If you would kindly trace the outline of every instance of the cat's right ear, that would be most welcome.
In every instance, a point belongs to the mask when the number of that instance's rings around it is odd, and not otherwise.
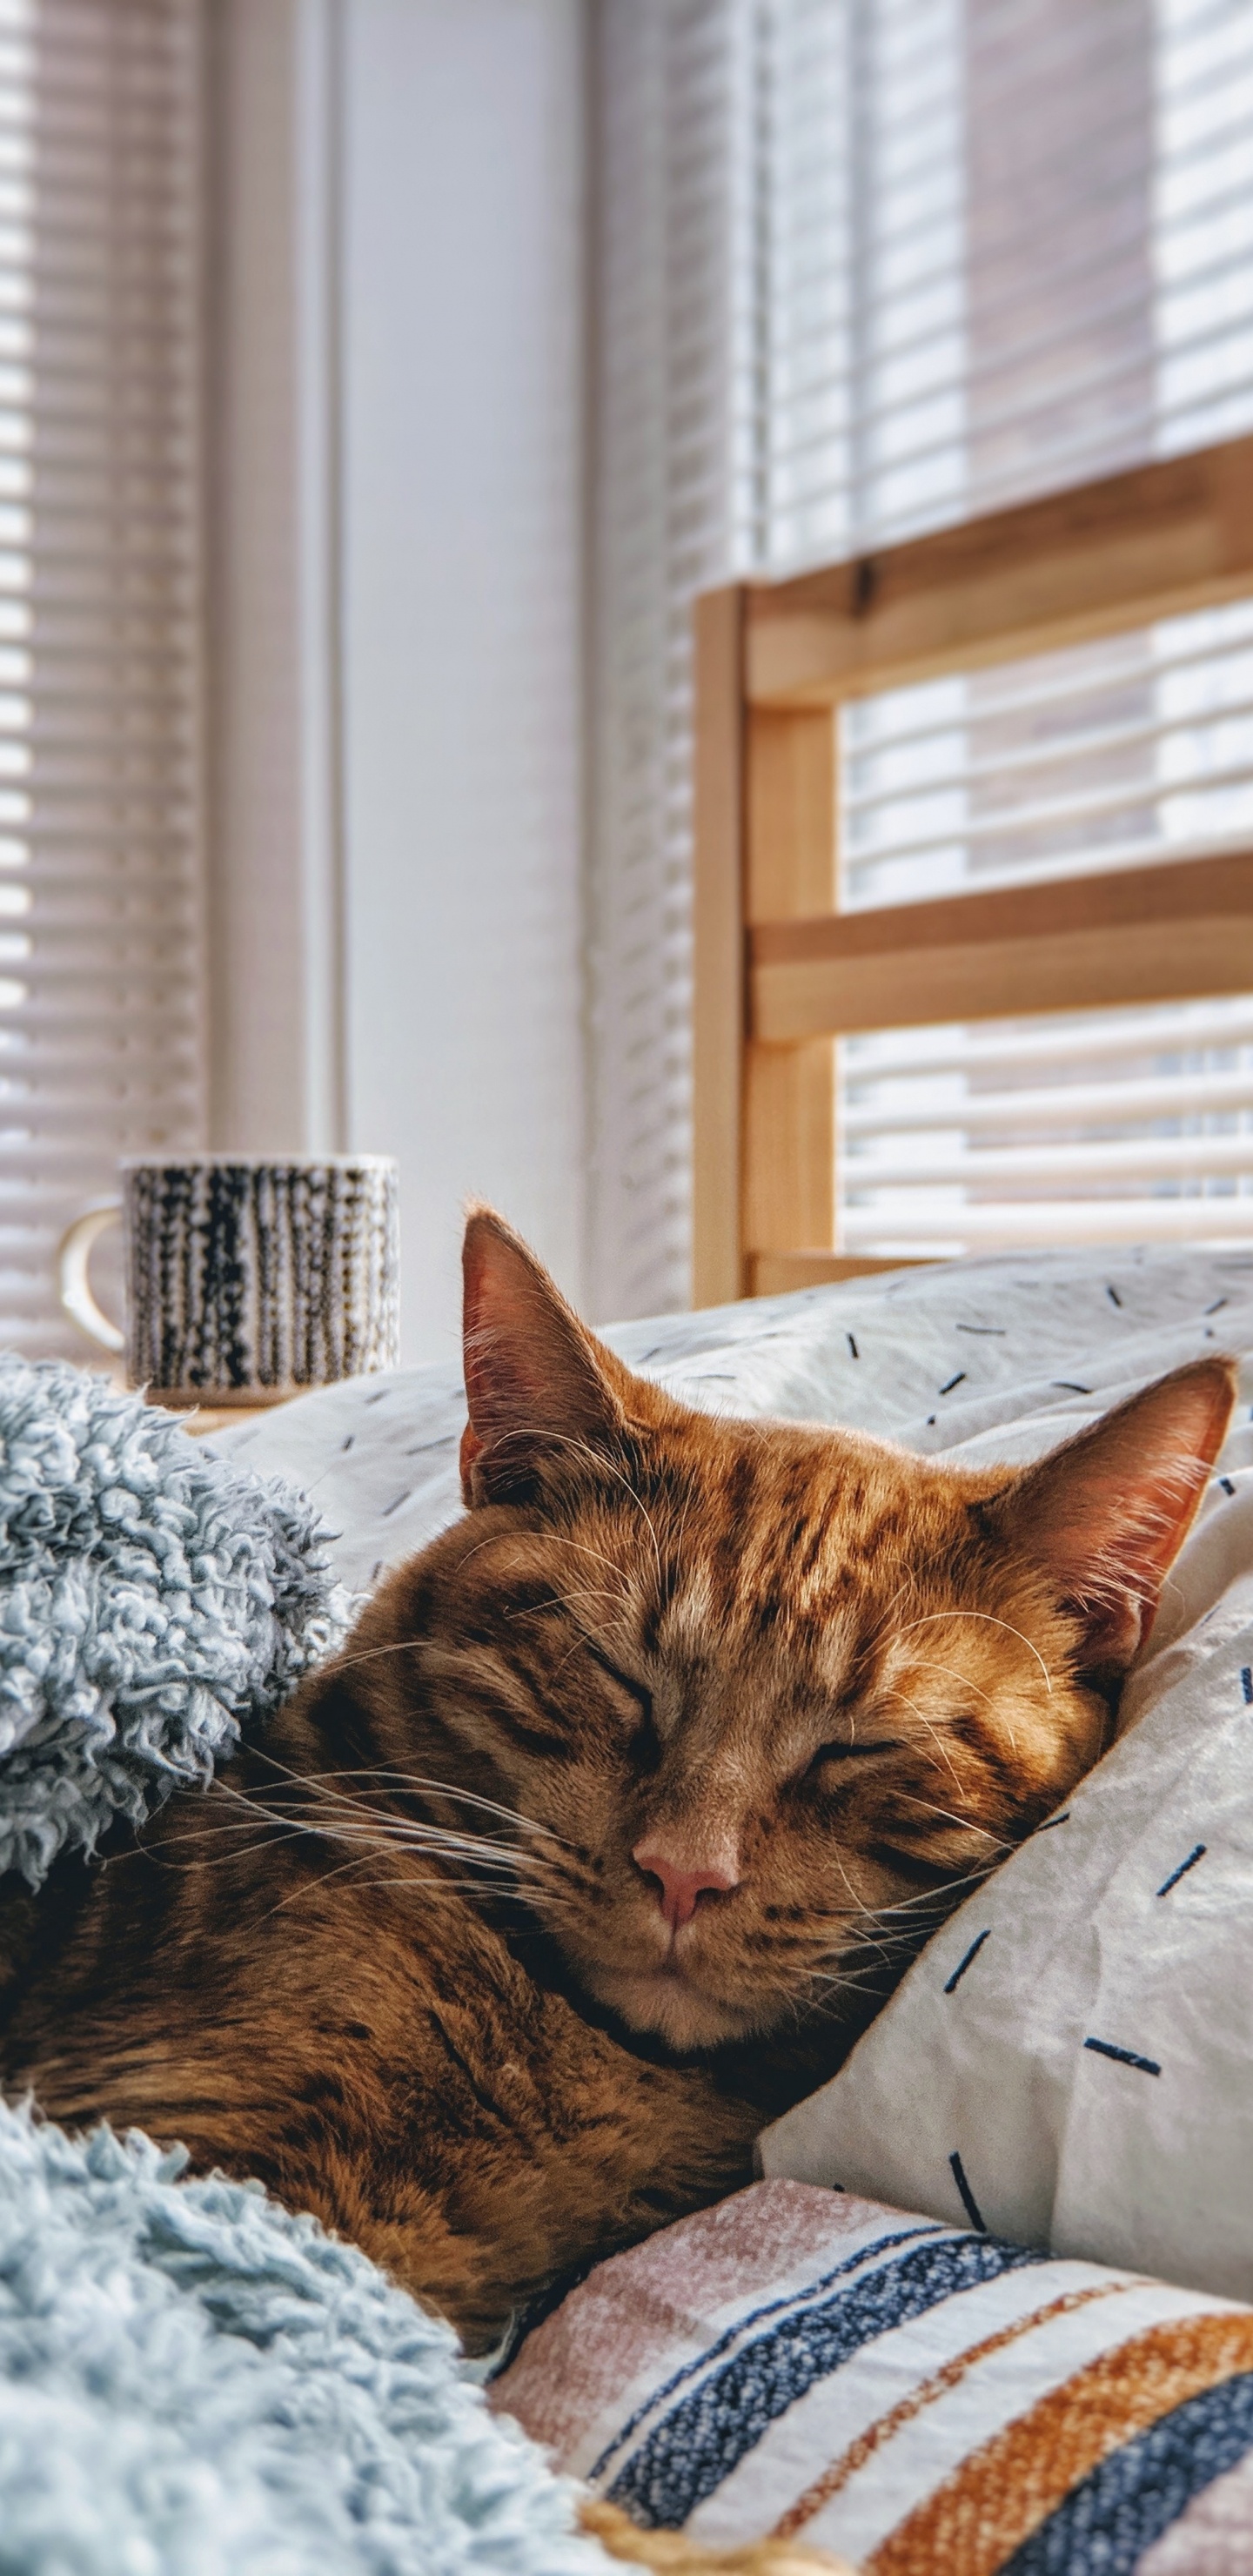
[[[1019,1475],[993,1505],[992,1520],[1048,1577],[1059,1605],[1082,1622],[1082,1661],[1097,1676],[1122,1675],[1147,1637],[1166,1576],[1193,1521],[1230,1421],[1237,1380],[1234,1362],[1216,1355],[1186,1364],[1140,1391]]]
[[[573,1449],[604,1446],[623,1425],[624,1409],[601,1362],[598,1348],[530,1249],[493,1209],[477,1205],[468,1217],[463,1250],[464,1304],[464,1370],[469,1419],[461,1446],[461,1488],[466,1505],[525,1500],[535,1493],[545,1462]]]

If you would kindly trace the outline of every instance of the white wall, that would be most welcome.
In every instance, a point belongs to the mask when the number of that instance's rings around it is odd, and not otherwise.
[[[404,1356],[447,1356],[457,1345],[461,1203],[470,1192],[491,1198],[521,1226],[576,1298],[584,1289],[585,1155],[582,930],[583,764],[583,0],[228,0],[222,18],[218,355],[213,396],[215,554],[214,1141],[248,1150],[391,1151],[401,1162]]]
[[[397,1154],[402,1170],[405,1341],[411,1357],[447,1352],[457,1325],[460,1202],[471,1192],[491,1198],[524,1230],[575,1297],[583,1289],[584,1153],[581,938],[582,766],[582,72],[580,0],[349,0],[346,18],[342,350],[343,813],[348,947],[345,1090],[350,1144]]]

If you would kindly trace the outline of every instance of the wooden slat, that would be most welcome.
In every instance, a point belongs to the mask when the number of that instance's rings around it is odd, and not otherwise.
[[[743,589],[738,584],[699,599],[695,611],[693,1156],[693,1295],[698,1306],[735,1299],[744,1293],[741,1211],[742,1090],[745,1022],[743,700]]]
[[[834,909],[837,898],[836,839],[837,828],[836,719],[830,708],[796,711],[755,710],[749,715],[747,737],[747,859],[746,918],[751,923],[810,917]]]
[[[1010,890],[757,928],[750,935],[750,1024],[754,1039],[779,1044],[844,1033],[976,1018],[1202,997],[1253,990],[1253,853],[1206,860],[1182,861]]]
[[[836,899],[836,724],[830,708],[810,711],[755,713],[749,718],[746,741],[746,908],[748,921],[798,920],[833,909]],[[830,1040],[798,1048],[749,1047],[745,1065],[743,1172],[743,1246],[750,1255],[833,1241],[835,1210],[835,1056]]]
[[[835,1222],[835,1048],[828,1039],[800,1046],[749,1046],[746,1064],[743,1202],[745,1249],[750,1255],[833,1241]]]
[[[952,670],[1060,648],[1253,591],[1253,435],[1190,455],[1168,459],[972,521],[780,584],[754,587],[748,597],[746,653],[748,693],[753,705],[784,708],[823,703]]]
[[[848,1256],[820,1249],[750,1255],[747,1263],[748,1293],[760,1297],[814,1286],[823,1285],[891,1270],[931,1265],[911,1259]]]

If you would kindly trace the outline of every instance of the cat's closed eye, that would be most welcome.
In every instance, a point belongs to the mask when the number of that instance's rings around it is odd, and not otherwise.
[[[660,1742],[654,1721],[652,1693],[647,1686],[621,1670],[589,1639],[584,1639],[586,1647],[593,1662],[627,1699],[633,1714],[632,1732],[627,1748],[631,1761],[642,1770],[654,1768],[660,1757]]]
[[[805,1781],[820,1781],[827,1766],[901,1750],[900,1739],[872,1739],[840,1738],[823,1743],[811,1757],[802,1775]]]

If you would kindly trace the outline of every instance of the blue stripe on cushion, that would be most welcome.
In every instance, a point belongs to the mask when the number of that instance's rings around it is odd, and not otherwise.
[[[1099,2464],[1004,2565],[999,2576],[1129,2576],[1140,2555],[1179,2517],[1193,2497],[1236,2465],[1253,2446],[1253,2373],[1244,2373],[1195,2394]]]
[[[714,2343],[679,2368],[660,2388],[653,2390],[624,2426],[617,2430],[587,2474],[590,2484],[600,2479],[615,2451],[622,2449],[642,2422],[694,2375],[707,2371],[711,2364],[765,2319],[809,2302],[838,2279],[865,2267],[886,2252],[918,2238],[953,2234],[939,2222],[922,2222],[912,2227],[873,2239],[816,2280],[764,2303],[761,2307],[735,2320]]]
[[[719,2486],[774,2422],[818,2381],[842,2366],[869,2342],[944,2303],[948,2298],[1014,2270],[1055,2259],[1047,2249],[1018,2247],[984,2237],[964,2236],[918,2246],[822,2303],[787,2315],[689,2393],[656,2427],[611,2485],[610,2497],[647,2528],[679,2526]]]

